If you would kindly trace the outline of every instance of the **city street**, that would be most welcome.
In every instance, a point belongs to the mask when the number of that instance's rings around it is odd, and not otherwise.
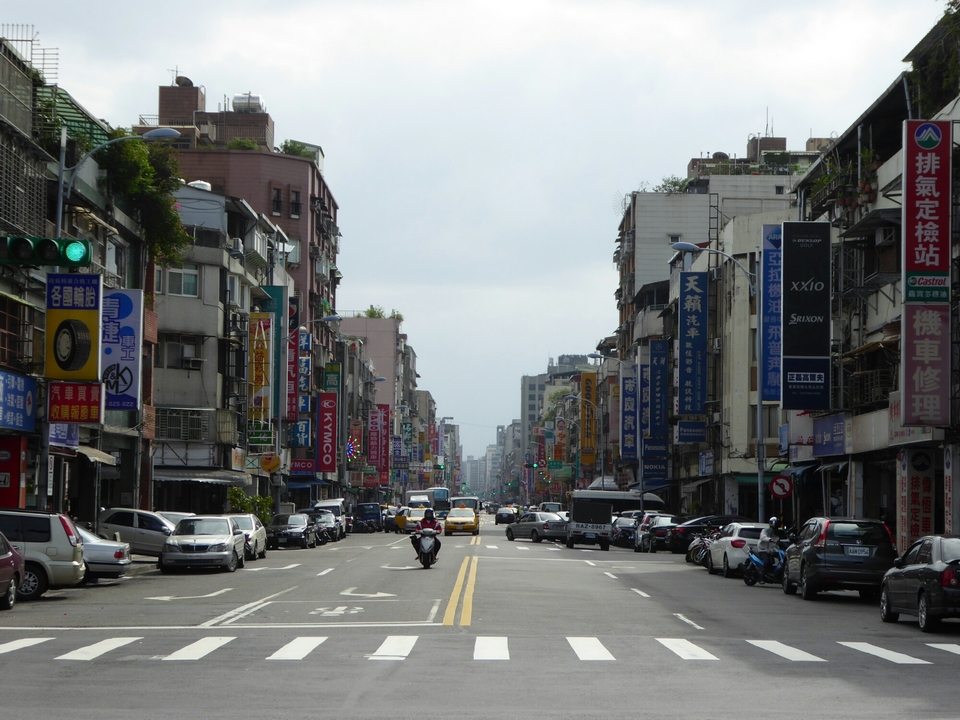
[[[122,581],[54,592],[0,615],[0,666],[4,675],[3,718],[51,717],[70,696],[71,716],[81,718],[181,718],[272,717],[309,710],[311,717],[449,717],[483,718],[527,716],[572,717],[681,717],[692,713],[712,717],[769,717],[816,704],[818,718],[956,717],[950,694],[940,690],[952,683],[960,666],[960,624],[947,623],[941,635],[922,635],[911,621],[882,626],[876,608],[853,593],[824,594],[815,603],[784,595],[778,586],[747,587],[739,580],[723,580],[668,553],[648,555],[621,549],[568,548],[554,543],[509,542],[487,515],[480,535],[445,537],[439,564],[427,572],[417,565],[407,537],[391,534],[356,535],[318,549],[276,551],[233,574],[204,572],[165,576],[151,570]]]

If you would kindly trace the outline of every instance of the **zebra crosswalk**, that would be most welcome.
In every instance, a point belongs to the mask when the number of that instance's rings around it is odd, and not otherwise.
[[[817,646],[817,653],[776,640],[715,638],[693,640],[685,638],[633,638],[564,637],[525,638],[513,642],[506,636],[448,637],[433,635],[418,647],[419,635],[392,635],[381,638],[366,636],[360,643],[356,638],[319,636],[300,636],[278,640],[271,636],[255,635],[245,637],[217,635],[190,638],[130,636],[109,637],[90,642],[77,641],[76,637],[24,637],[0,643],[0,664],[15,662],[26,653],[63,662],[124,661],[132,659],[183,662],[197,661],[218,652],[241,652],[247,657],[269,661],[305,661],[324,644],[345,659],[400,662],[420,655],[427,658],[441,643],[445,650],[462,651],[462,658],[477,661],[509,661],[514,659],[514,648],[520,648],[521,660],[531,655],[561,657],[565,650],[572,662],[633,662],[657,652],[667,652],[680,661],[698,662],[775,656],[785,661],[807,663],[849,662],[857,654],[868,662],[883,662],[897,665],[960,664],[960,643],[927,643],[910,645],[908,652],[862,641],[823,642]],[[654,660],[661,663],[667,655]],[[160,654],[150,650],[166,650]]]

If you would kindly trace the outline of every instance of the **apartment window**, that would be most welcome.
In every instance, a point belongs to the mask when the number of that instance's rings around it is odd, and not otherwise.
[[[159,295],[163,293],[163,272],[162,268],[157,268],[155,274],[155,295]]]
[[[19,359],[22,350],[20,338],[21,334],[21,304],[0,296],[0,364],[11,366]]]
[[[668,235],[668,242],[672,245],[681,241],[681,235],[677,234]]]
[[[301,191],[291,191],[291,206],[290,210],[292,218],[299,218],[301,214]]]
[[[198,297],[199,283],[199,266],[195,264],[185,264],[180,268],[172,268],[168,270],[168,294],[181,296]]]
[[[166,367],[173,369],[199,369],[194,366],[199,362],[200,354],[200,346],[197,336],[169,334],[165,338],[165,345]]]
[[[781,185],[777,185],[776,187],[775,185],[775,194],[778,195],[783,195],[785,190],[785,186]]]
[[[234,275],[229,275],[227,279],[227,303],[238,306],[241,306],[241,288],[238,276]]]
[[[763,422],[764,438],[778,438],[779,434],[780,418],[779,407],[773,406],[764,406],[763,411]],[[752,442],[756,437],[756,406],[751,404],[748,426],[749,437]]]
[[[106,270],[116,276],[121,287],[124,285],[126,265],[126,248],[114,242],[108,242],[106,249]]]
[[[280,215],[282,212],[282,188],[272,188],[272,215]]]

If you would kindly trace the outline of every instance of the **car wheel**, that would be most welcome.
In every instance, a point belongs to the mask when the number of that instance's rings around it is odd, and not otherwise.
[[[80,581],[77,585],[86,585],[91,582],[92,578],[88,567],[85,561],[83,563],[83,573]]]
[[[236,552],[234,551],[231,556],[230,561],[228,565],[224,566],[225,571],[232,573],[237,570],[239,561]]]
[[[48,588],[48,581],[45,572],[42,567],[34,563],[30,563],[24,566],[24,574],[23,579],[17,591],[20,600],[33,600],[38,598],[45,593]]]
[[[783,592],[788,595],[795,595],[797,591],[797,586],[789,580],[786,570],[785,566],[782,575],[782,584]]]
[[[712,554],[708,551],[706,554],[706,569],[710,575],[716,574],[717,570],[716,569],[712,558]]]
[[[507,528],[506,532],[506,536],[507,540],[511,542],[515,540],[514,534],[511,528]]]
[[[817,591],[809,580],[806,566],[802,564],[800,575],[800,589],[802,598],[807,601],[814,600],[816,599]]]
[[[17,596],[17,588],[16,575],[9,582],[6,590],[2,596],[0,596],[0,610],[8,610],[13,608],[15,604]]]
[[[531,533],[531,541],[535,543],[541,543],[542,539],[536,531],[537,530],[533,530]]]
[[[918,622],[920,630],[925,633],[936,632],[940,626],[940,622],[939,618],[933,617],[929,614],[929,602],[927,593],[922,592],[918,599]]]
[[[651,538],[648,544],[649,551],[651,554],[656,552],[656,548],[655,543]]]
[[[246,563],[245,556],[245,554],[241,552],[238,557],[237,567],[240,568],[244,568]]]
[[[748,560],[744,565],[742,576],[744,583],[748,586],[754,586],[760,578],[756,566]]]
[[[258,555],[259,559],[265,559],[266,557],[267,549],[265,545],[264,545],[260,551]]]
[[[722,566],[722,576],[727,579],[734,577],[735,573],[733,569],[730,567],[728,557],[725,552],[723,557]]]
[[[479,529],[475,530],[474,530],[472,534],[475,535],[473,536],[479,535]]]
[[[605,543],[600,543],[600,547],[601,551],[609,551],[610,547],[610,543],[608,542],[603,542]]]
[[[641,551],[641,547],[639,544],[635,544],[633,549],[635,553],[640,553]]]
[[[880,617],[883,622],[888,623],[896,623],[899,619],[899,613],[893,611],[890,607],[887,586],[883,585],[880,591]]]

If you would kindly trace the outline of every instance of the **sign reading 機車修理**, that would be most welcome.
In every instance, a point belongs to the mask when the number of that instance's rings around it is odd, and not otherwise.
[[[831,406],[831,369],[830,348],[831,326],[831,224],[824,222],[798,222],[784,222],[782,227],[781,342],[782,355],[781,368],[781,404],[784,409],[813,410],[828,410]]]
[[[950,304],[905,303],[902,308],[901,333],[902,352],[900,385],[901,389],[901,426],[931,426],[940,427],[950,425],[951,323]]]
[[[679,415],[696,415],[705,413],[706,383],[707,303],[707,272],[680,272],[680,281],[678,334],[679,357],[677,358],[679,379]]]
[[[761,345],[760,382],[763,401],[780,401],[781,367],[781,276],[782,268],[781,259],[782,229],[780,225],[766,225],[762,225],[761,301]]]
[[[142,361],[143,309],[143,290],[108,290],[103,293],[101,334],[102,378],[106,410],[138,410],[140,406]]]

